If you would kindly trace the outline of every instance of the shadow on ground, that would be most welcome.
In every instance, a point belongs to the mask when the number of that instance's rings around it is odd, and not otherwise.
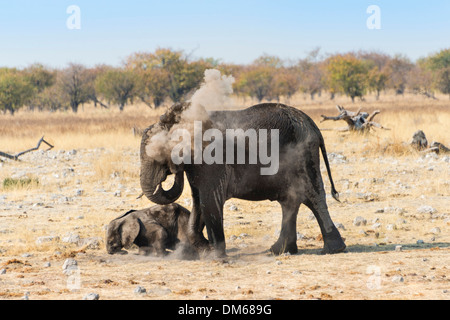
[[[433,242],[435,243],[411,244],[403,244],[403,243],[380,245],[352,245],[348,246],[342,254],[349,253],[359,253],[382,252],[388,252],[396,250],[397,246],[401,246],[401,251],[420,250],[426,250],[435,249],[446,248],[450,247],[450,243],[444,242]],[[227,254],[230,256],[240,257],[261,255],[272,255],[268,249],[266,250],[254,252],[240,252],[240,250],[236,248],[231,248],[233,249],[227,250]],[[299,251],[296,255],[322,255],[322,248],[316,248],[304,249],[299,246]]]

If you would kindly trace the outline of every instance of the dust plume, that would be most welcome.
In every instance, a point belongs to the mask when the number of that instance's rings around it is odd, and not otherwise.
[[[193,137],[193,127],[194,121],[201,121],[206,125],[209,121],[208,110],[222,110],[232,107],[232,102],[231,95],[233,91],[232,85],[235,80],[233,76],[221,75],[220,71],[215,69],[206,69],[204,75],[204,80],[199,89],[193,95],[184,110],[181,106],[178,109],[173,107],[162,116],[169,120],[171,126],[168,130],[156,124],[148,133],[149,140],[145,149],[148,156],[153,159],[159,162],[163,162],[170,158],[171,152],[175,146],[179,143],[179,137],[173,139],[172,133],[179,129],[183,129]],[[208,124],[203,127],[208,127]]]
[[[222,110],[230,108],[232,105],[231,95],[233,91],[232,85],[235,80],[233,76],[221,75],[220,71],[215,69],[206,69],[204,75],[204,81],[199,89],[195,92],[191,98],[189,107],[183,112],[182,117],[185,121],[204,120],[209,120],[207,113],[208,110]]]

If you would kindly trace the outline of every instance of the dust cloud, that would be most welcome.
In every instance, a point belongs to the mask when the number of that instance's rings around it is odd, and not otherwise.
[[[220,71],[215,69],[206,69],[204,75],[204,80],[200,87],[186,104],[185,110],[170,109],[164,116],[174,121],[169,130],[159,125],[155,125],[148,133],[149,139],[145,149],[147,154],[150,158],[162,163],[170,159],[171,153],[174,147],[179,144],[180,138],[183,133],[189,133],[192,138],[194,135],[194,121],[200,121],[207,125],[203,126],[207,129],[209,120],[208,110],[224,110],[232,107],[232,102],[231,95],[233,91],[232,85],[235,80],[233,76],[221,75]],[[178,129],[183,129],[175,134]],[[192,142],[189,147],[193,145]]]

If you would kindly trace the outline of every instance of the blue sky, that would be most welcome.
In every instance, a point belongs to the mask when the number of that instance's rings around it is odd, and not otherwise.
[[[390,54],[403,54],[414,60],[450,46],[450,0],[409,1],[367,0],[319,0],[315,1],[285,0],[229,0],[225,1],[205,0],[126,1],[82,0],[27,0],[0,0],[0,66],[24,67],[36,61],[52,67],[61,67],[70,62],[82,63],[91,66],[102,63],[118,65],[130,54],[137,51],[152,51],[159,47],[166,47],[191,53],[193,57],[213,57],[225,62],[248,63],[264,53],[278,56],[284,59],[295,59],[305,57],[307,53],[317,47],[324,53],[344,52],[352,50],[376,50]],[[71,15],[65,12],[70,5],[77,5],[80,9],[81,30],[67,28],[66,21]],[[371,16],[366,11],[370,5],[379,5],[381,29],[369,30],[365,21]]]

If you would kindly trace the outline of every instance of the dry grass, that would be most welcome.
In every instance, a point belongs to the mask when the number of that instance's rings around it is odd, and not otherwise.
[[[111,178],[116,176],[125,177],[132,179],[139,179],[139,171],[137,166],[130,166],[130,162],[132,161],[129,156],[126,156],[122,153],[117,150],[113,151],[113,152],[101,155],[99,158],[93,161],[93,167],[95,171],[94,179],[107,180]]]
[[[138,150],[139,139],[133,136],[132,127],[143,128],[155,122],[164,109],[153,110],[143,105],[128,106],[122,114],[116,110],[106,110],[87,105],[77,114],[65,112],[47,113],[20,111],[15,116],[5,115],[0,116],[0,150],[11,153],[16,153],[36,145],[38,139],[44,135],[48,141],[54,145],[57,150],[61,149],[66,150],[83,148],[88,149],[106,147],[119,151],[126,147]],[[290,104],[303,110],[317,122],[320,128],[337,128],[346,126],[345,121],[336,122],[330,121],[319,123],[321,114],[332,115],[338,114],[335,108],[336,104],[344,105],[348,110],[356,110],[360,107],[369,113],[377,109],[382,112],[374,119],[392,130],[388,131],[378,130],[374,134],[362,138],[358,137],[344,138],[348,141],[355,140],[355,143],[364,140],[370,141],[364,148],[365,153],[371,150],[377,154],[382,155],[386,153],[395,155],[410,154],[411,150],[404,146],[403,142],[408,142],[415,131],[420,129],[424,131],[430,143],[435,140],[448,145],[448,125],[450,121],[450,103],[444,95],[438,100],[432,100],[418,95],[407,95],[403,97],[392,95],[384,95],[379,102],[369,96],[364,102],[357,102],[352,105],[349,99],[345,97],[338,97],[332,102],[325,95],[313,101],[302,95],[298,95],[289,100]],[[333,132],[323,132],[326,138],[333,141],[340,141],[340,137],[346,135]],[[247,99],[235,99],[237,107],[249,106],[258,102]]]

